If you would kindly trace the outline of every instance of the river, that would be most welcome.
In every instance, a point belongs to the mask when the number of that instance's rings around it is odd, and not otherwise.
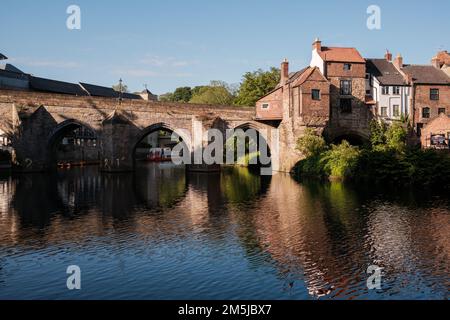
[[[403,186],[391,189],[372,186],[354,186],[336,182],[300,182],[285,173],[263,178],[244,168],[225,168],[218,174],[194,174],[169,164],[139,165],[135,174],[101,174],[96,167],[75,168],[57,171],[51,174],[0,175],[0,299],[449,299],[450,277],[450,197],[411,190]],[[68,290],[66,269],[72,265],[80,266],[81,274],[81,290]],[[369,290],[367,268],[373,264],[381,268],[380,288]]]

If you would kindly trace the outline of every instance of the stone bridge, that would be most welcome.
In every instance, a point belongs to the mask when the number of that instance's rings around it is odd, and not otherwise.
[[[240,128],[245,129],[252,128],[257,130],[266,141],[270,149],[272,160],[272,170],[277,171],[290,171],[292,165],[301,155],[295,153],[291,144],[287,143],[278,129],[279,125],[273,125],[255,121],[255,109],[232,106],[221,106],[152,102],[140,100],[123,100],[104,98],[68,96],[64,95],[30,92],[0,90],[0,128],[10,139],[14,152],[13,159],[17,168],[23,171],[44,171],[55,165],[56,147],[67,133],[79,127],[85,127],[95,132],[102,161],[102,170],[112,172],[129,171],[134,169],[134,155],[136,147],[143,138],[152,132],[163,129],[175,132],[181,137],[192,154],[196,148],[204,148],[208,141],[203,137],[195,137],[196,129],[206,130],[216,128],[222,130]],[[283,161],[287,156],[289,154],[289,161]]]

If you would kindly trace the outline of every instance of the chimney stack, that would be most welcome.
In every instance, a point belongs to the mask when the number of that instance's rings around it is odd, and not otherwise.
[[[399,71],[403,66],[403,56],[402,58],[401,54],[398,54],[394,61],[394,65]]]
[[[287,81],[289,77],[289,63],[287,59],[283,59],[285,60],[281,63],[281,81],[282,85],[286,84]]]
[[[438,69],[442,69],[440,68],[442,67],[440,59],[437,56],[435,57],[431,60],[431,64],[434,65],[432,66]]]
[[[322,48],[321,46],[321,42],[319,38],[316,38],[313,44],[313,51],[314,49],[317,50],[319,52],[320,52]]]
[[[386,50],[385,59],[390,62],[392,62],[392,54],[393,53],[389,52],[389,50]]]

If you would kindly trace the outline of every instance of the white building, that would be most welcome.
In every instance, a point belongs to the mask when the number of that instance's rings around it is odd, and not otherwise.
[[[366,91],[366,95],[372,97],[375,104],[376,113],[378,117],[387,121],[398,120],[410,116],[410,106],[412,89],[407,83],[404,77],[395,66],[392,60],[392,56],[388,51],[384,59],[367,59]]]

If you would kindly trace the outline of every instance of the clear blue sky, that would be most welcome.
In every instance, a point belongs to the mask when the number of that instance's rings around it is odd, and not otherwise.
[[[357,47],[365,57],[382,57],[387,47],[395,54],[402,52],[406,63],[428,63],[439,48],[450,49],[450,0],[415,1],[353,0],[332,1],[328,0],[305,1],[295,0],[196,0],[132,1],[43,0],[37,1],[13,0],[2,0],[0,6],[0,52],[12,58],[11,62],[26,72],[45,77],[76,82],[80,81],[109,86],[116,83],[121,76],[132,91],[142,90],[144,82],[148,84],[150,90],[157,94],[173,91],[176,87],[206,84],[211,80],[222,80],[232,83],[239,83],[244,72],[278,65],[285,56],[291,63],[291,70],[298,69],[310,63],[311,43],[315,37],[320,37],[326,45]],[[366,28],[366,8],[372,4],[380,5],[382,16],[382,30],[371,31]],[[66,25],[66,9],[71,3],[81,7],[81,30],[67,30]]]

